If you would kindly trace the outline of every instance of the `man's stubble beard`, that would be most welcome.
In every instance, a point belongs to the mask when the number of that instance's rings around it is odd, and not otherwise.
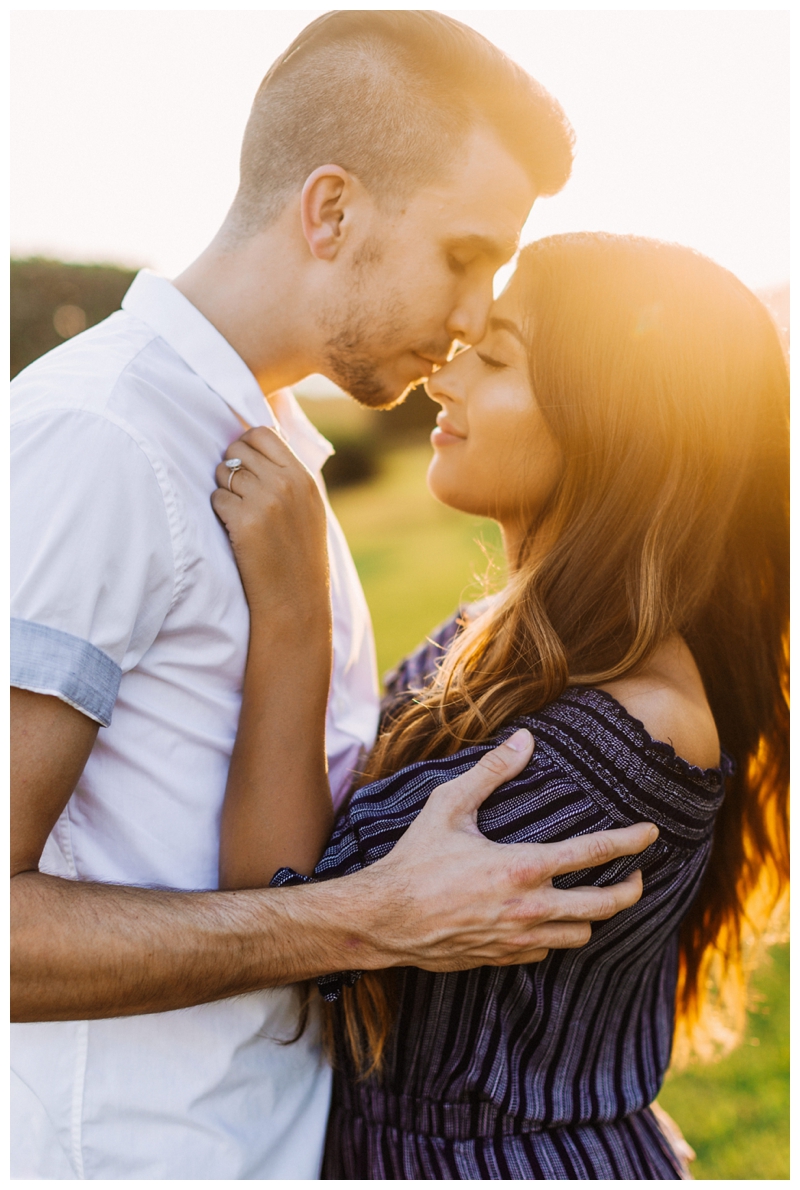
[[[369,237],[353,256],[350,289],[347,301],[331,306],[323,317],[323,328],[329,335],[324,346],[326,375],[360,404],[373,409],[388,409],[400,403],[419,379],[414,379],[401,390],[390,388],[379,372],[386,361],[396,357],[412,321],[406,304],[399,294],[389,292],[379,285],[371,286],[370,282],[384,267],[384,244],[375,237]]]
[[[338,312],[338,327],[325,342],[324,351],[328,376],[360,404],[373,409],[387,409],[398,403],[409,389],[399,392],[390,389],[380,374],[381,367],[402,335],[403,323],[401,306],[396,300],[388,311],[384,306],[380,325],[376,315],[366,311],[361,303],[352,302],[346,313]]]

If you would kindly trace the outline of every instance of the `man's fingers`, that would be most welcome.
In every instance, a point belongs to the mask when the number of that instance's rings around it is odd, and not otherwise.
[[[525,729],[520,729],[505,742],[484,755],[468,772],[438,787],[433,793],[429,801],[453,814],[466,815],[474,813],[483,801],[500,785],[518,775],[528,762],[534,748],[533,735]]]
[[[544,947],[548,950],[559,949],[572,949],[579,948],[587,944],[591,938],[592,929],[590,922],[547,922],[538,927],[527,944],[539,948]]]
[[[528,956],[534,951],[539,951],[542,958],[551,949],[575,949],[586,945],[591,937],[592,928],[590,922],[562,922],[554,921],[542,923],[526,933],[520,933],[517,943],[519,947],[519,953]],[[529,957],[519,958],[513,953],[508,956],[508,962],[515,963],[541,961]]]
[[[537,921],[542,924],[536,926],[538,942],[538,930],[550,923],[576,923],[606,920],[622,910],[634,905],[642,896],[642,874],[638,870],[617,883],[601,887],[593,886],[581,886],[571,889],[548,889],[545,901],[541,888],[536,895],[535,906],[530,916],[532,926]],[[519,919],[524,922],[526,915],[526,906],[522,900],[518,912]],[[548,942],[551,947],[556,946],[555,942]]]
[[[530,951],[526,951],[522,953],[522,957],[514,958],[513,961],[503,965],[520,965],[540,962],[546,958],[549,952],[548,949],[536,948]]]
[[[548,845],[545,852],[532,857],[532,879],[539,882],[543,875],[551,877],[601,865],[617,858],[642,852],[658,838],[658,830],[652,823],[640,823],[629,827],[591,833]]]

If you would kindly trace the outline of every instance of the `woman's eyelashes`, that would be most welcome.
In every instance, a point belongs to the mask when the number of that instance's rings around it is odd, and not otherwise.
[[[502,369],[508,366],[508,365],[480,351],[476,350],[476,354],[481,361],[488,367],[494,370]]]

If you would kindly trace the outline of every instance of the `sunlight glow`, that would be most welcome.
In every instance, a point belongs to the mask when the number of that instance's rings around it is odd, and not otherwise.
[[[59,11],[53,9],[12,13],[12,242],[15,255],[39,253],[65,258],[144,265],[175,275],[203,248],[220,224],[236,188],[239,142],[253,95],[270,62],[317,12],[275,11]],[[536,203],[523,239],[579,228],[634,232],[690,244],[727,265],[753,287],[779,283],[788,277],[788,11],[473,11],[452,12],[506,50],[559,98],[577,131],[575,173],[562,195]]]

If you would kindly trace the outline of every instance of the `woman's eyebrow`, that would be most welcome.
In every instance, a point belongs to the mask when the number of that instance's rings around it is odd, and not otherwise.
[[[511,334],[524,346],[524,342],[522,333],[516,324],[512,320],[495,317],[491,317],[489,321],[489,328],[492,330],[504,330]]]

